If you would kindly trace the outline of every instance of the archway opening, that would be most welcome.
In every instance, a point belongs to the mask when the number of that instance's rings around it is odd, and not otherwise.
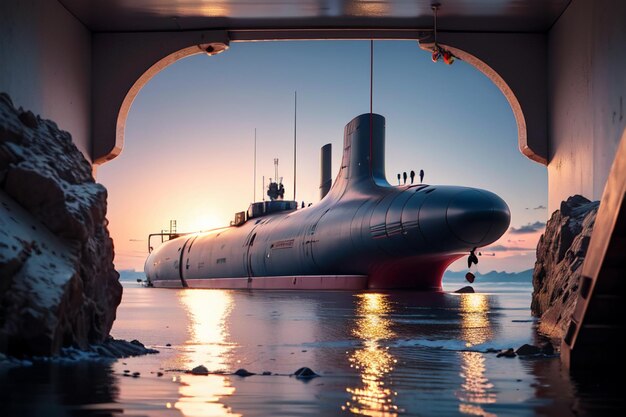
[[[146,252],[146,235],[165,227],[170,219],[177,219],[179,231],[189,231],[227,225],[236,211],[245,210],[255,194],[259,200],[264,193],[263,182],[274,176],[273,158],[279,158],[279,176],[283,176],[288,198],[293,194],[293,169],[294,91],[298,91],[298,188],[297,201],[317,202],[319,182],[319,148],[330,141],[334,145],[333,174],[338,171],[344,125],[358,114],[369,112],[369,41],[310,41],[292,42],[234,43],[228,52],[212,58],[189,50],[156,70],[150,69],[138,85],[133,105],[123,109],[129,115],[121,134],[127,137],[124,154],[99,169],[99,179],[109,188],[110,226],[116,244],[118,269],[141,268]],[[463,60],[451,66],[430,63],[430,57],[411,41],[376,41],[374,59],[374,111],[387,117],[387,178],[393,185],[399,172],[424,169],[427,183],[464,185],[487,189],[505,198],[513,212],[512,228],[502,241],[486,251],[481,268],[521,270],[532,265],[536,241],[546,217],[547,185],[545,168],[527,160],[516,150],[521,129],[509,102],[492,80]],[[257,133],[257,180],[253,187],[254,129]]]

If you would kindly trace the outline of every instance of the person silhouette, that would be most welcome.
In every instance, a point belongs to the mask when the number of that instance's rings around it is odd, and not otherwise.
[[[399,172],[397,175],[398,183],[398,185],[401,185],[401,175]]]
[[[420,183],[423,183],[424,174],[424,170],[422,169],[421,169],[419,174],[420,178]]]
[[[411,170],[410,173],[410,183],[413,184],[415,176],[415,171]]]
[[[405,172],[403,172],[403,180],[404,184],[406,184],[407,178],[407,173]]]

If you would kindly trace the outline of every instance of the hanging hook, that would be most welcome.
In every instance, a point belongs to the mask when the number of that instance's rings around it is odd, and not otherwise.
[[[451,65],[457,57],[453,55],[450,51],[443,48],[438,44],[438,32],[437,27],[438,11],[441,5],[440,3],[431,3],[431,10],[433,11],[434,19],[434,45],[431,60],[436,63],[439,59],[443,58],[444,64]]]
[[[439,8],[441,5],[440,3],[436,3],[436,2],[431,4],[431,10],[433,11],[434,15],[434,35],[435,43],[437,46],[437,15]]]

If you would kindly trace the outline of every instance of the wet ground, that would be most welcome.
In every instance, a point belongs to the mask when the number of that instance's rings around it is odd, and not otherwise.
[[[383,293],[191,290],[148,289],[128,284],[112,334],[117,338],[136,339],[160,350],[159,354],[108,362],[38,362],[28,366],[0,369],[0,415],[85,416],[347,416],[352,414],[371,416],[449,416],[460,415],[505,416],[614,414],[624,406],[615,386],[609,388],[590,377],[576,382],[561,368],[559,358],[499,358],[485,349],[518,347],[525,343],[538,344],[529,310],[531,285],[525,284],[476,284],[476,294],[391,292]],[[201,364],[213,372],[233,372],[241,367],[256,373],[267,371],[273,374],[244,377],[229,375],[196,376],[182,372]],[[288,375],[305,365],[322,376],[302,381]],[[462,287],[462,283],[448,284],[447,291]],[[126,376],[124,371],[141,373],[138,377]]]

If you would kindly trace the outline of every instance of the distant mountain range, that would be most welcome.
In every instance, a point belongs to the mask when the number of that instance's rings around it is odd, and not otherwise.
[[[519,282],[532,283],[533,268],[516,273],[511,273],[503,271],[491,271],[485,274],[474,272],[477,282]],[[465,275],[468,271],[446,271],[444,274],[444,280],[453,281],[465,281]]]
[[[145,280],[145,274],[143,271],[127,270],[118,270],[118,271],[120,275],[120,281],[129,281],[136,282],[137,279]]]
[[[526,282],[530,284],[533,279],[533,269],[527,269],[526,271],[518,272],[493,271],[482,274],[478,272],[475,272],[477,282]],[[118,271],[120,274],[120,281],[128,281],[137,282],[138,279],[145,280],[147,275],[142,271],[136,271],[132,269],[121,269]],[[443,275],[443,279],[449,282],[452,281],[465,281],[465,275],[468,271],[446,271]]]
[[[503,271],[491,271],[485,274],[475,272],[477,282],[524,282],[531,283],[533,270],[531,269],[530,269],[516,273],[511,273]],[[136,282],[137,279],[145,280],[145,274],[143,271],[127,270],[119,270],[120,276],[120,281],[125,281]],[[465,277],[466,271],[446,271],[444,274],[444,280],[451,281],[465,281]]]

